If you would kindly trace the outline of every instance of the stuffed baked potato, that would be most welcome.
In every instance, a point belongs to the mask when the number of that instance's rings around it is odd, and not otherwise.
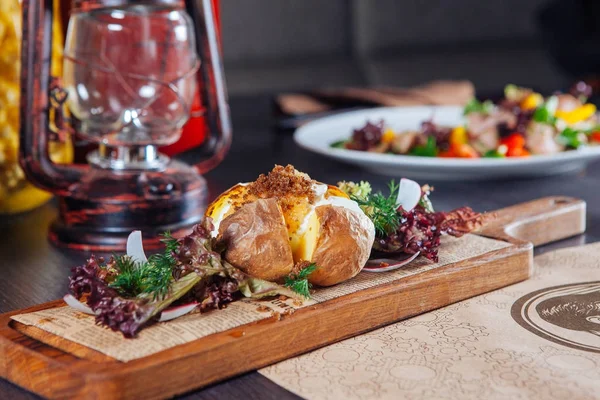
[[[231,264],[252,276],[271,281],[279,281],[308,262],[316,264],[317,268],[308,278],[311,283],[321,286],[330,286],[351,278],[359,273],[369,257],[375,236],[374,225],[357,204],[338,188],[317,182],[289,165],[285,167],[277,166],[267,175],[261,175],[255,182],[236,185],[221,195],[207,208],[206,215],[212,219],[214,225],[213,236],[225,247],[224,258]]]

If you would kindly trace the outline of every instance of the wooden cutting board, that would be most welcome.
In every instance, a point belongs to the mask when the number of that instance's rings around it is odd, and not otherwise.
[[[212,335],[142,358],[124,363],[34,327],[24,325],[10,319],[12,315],[63,306],[62,300],[0,315],[0,376],[24,388],[46,397],[59,399],[72,398],[151,399],[168,397],[191,390],[280,361],[361,333],[527,279],[533,272],[533,245],[540,245],[585,232],[585,202],[567,197],[548,197],[497,211],[497,217],[478,234],[510,243],[507,247],[408,277],[397,283],[385,284],[304,308],[279,321],[271,318]]]

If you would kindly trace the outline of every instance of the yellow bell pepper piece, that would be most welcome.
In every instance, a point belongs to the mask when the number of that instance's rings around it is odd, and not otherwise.
[[[395,135],[394,131],[390,128],[387,128],[383,133],[381,141],[384,143],[390,143],[394,140],[395,136]]]
[[[542,104],[544,100],[542,95],[534,92],[528,95],[521,101],[520,105],[521,109],[526,110],[532,110],[536,108]]]
[[[596,112],[596,105],[589,103],[570,111],[557,110],[555,116],[563,120],[568,124],[574,124],[588,119],[593,116]]]
[[[458,126],[454,128],[453,128],[450,135],[449,140],[450,144],[456,144],[454,145],[462,144],[466,144],[468,141],[467,132],[464,126]]]

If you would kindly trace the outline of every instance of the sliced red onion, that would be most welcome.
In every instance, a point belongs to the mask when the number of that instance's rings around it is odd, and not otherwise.
[[[67,305],[83,313],[91,315],[95,315],[92,309],[78,300],[72,295],[68,294],[63,297],[63,299]]]
[[[147,262],[147,258],[144,251],[141,231],[137,230],[132,231],[128,237],[126,247],[127,255],[132,258],[133,261],[137,263],[143,263]]]
[[[411,262],[419,255],[418,251],[416,254],[410,255],[404,255],[408,258],[398,258],[394,259],[386,258],[370,259],[367,263],[363,270],[369,272],[386,272],[395,270],[405,266]]]
[[[159,321],[160,322],[168,321],[173,319],[178,318],[189,313],[197,307],[199,303],[193,302],[195,303],[191,303],[175,307],[170,308],[162,311]]]
[[[404,178],[402,178],[400,182],[397,199],[396,202],[398,206],[402,206],[403,210],[410,211],[417,206],[420,200],[422,193],[420,185],[415,181]]]

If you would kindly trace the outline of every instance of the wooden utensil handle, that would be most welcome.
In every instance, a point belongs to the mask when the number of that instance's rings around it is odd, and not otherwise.
[[[535,246],[546,244],[585,232],[586,222],[586,201],[564,196],[551,196],[501,209],[495,212],[496,218],[489,222],[478,234],[495,238],[501,238],[513,243],[531,242]]]

